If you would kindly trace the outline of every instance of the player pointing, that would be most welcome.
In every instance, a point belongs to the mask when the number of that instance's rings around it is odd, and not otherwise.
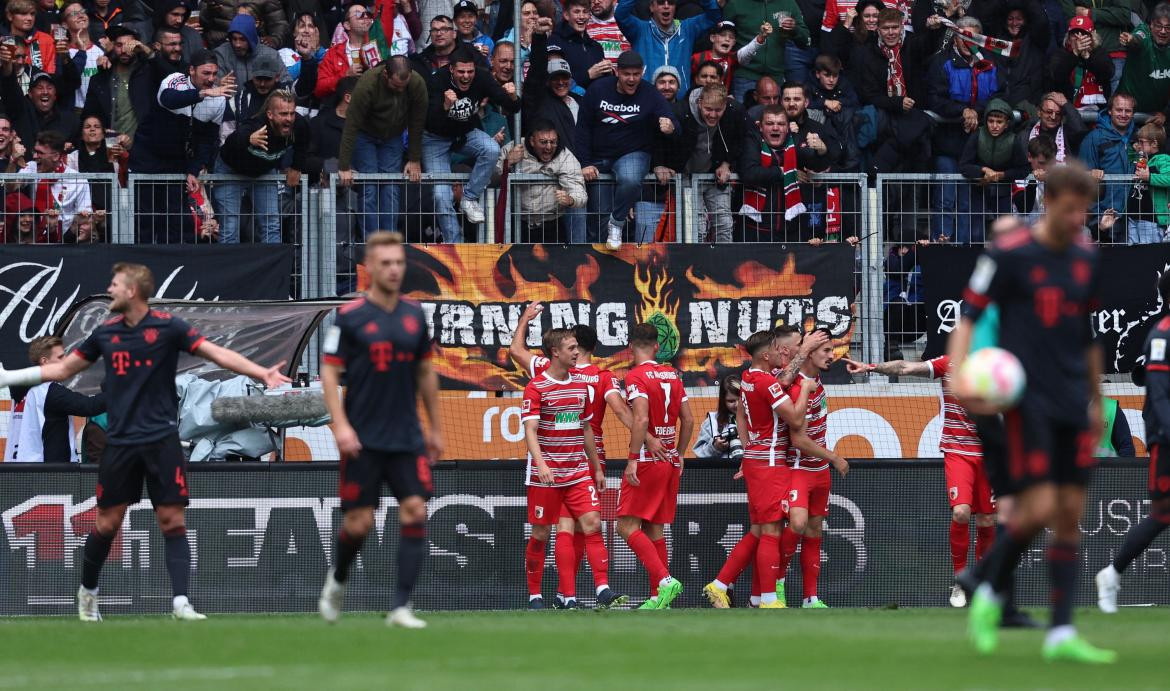
[[[98,513],[85,543],[81,585],[77,592],[79,618],[83,621],[101,621],[98,600],[98,577],[130,504],[139,501],[144,479],[164,540],[165,560],[173,591],[173,617],[181,621],[206,619],[189,603],[190,548],[186,534],[184,509],[189,503],[185,459],[178,435],[178,398],[174,384],[180,351],[197,355],[231,371],[252,377],[273,388],[290,380],[280,372],[283,362],[266,369],[233,351],[211,343],[180,318],[149,308],[148,301],[156,288],[150,269],[140,264],[117,263],[108,290],[113,318],[102,324],[63,361],[12,371],[0,371],[0,386],[32,386],[45,381],[64,381],[83,371],[101,357],[105,360],[108,409],[107,445],[100,464],[96,492]]]
[[[372,283],[367,293],[338,309],[335,324],[329,331],[324,344],[321,376],[324,398],[340,453],[339,491],[344,518],[337,542],[333,568],[329,571],[319,601],[319,612],[330,623],[339,619],[350,570],[374,522],[383,483],[389,484],[399,504],[400,538],[397,559],[397,580],[387,624],[410,629],[424,628],[427,624],[412,613],[409,602],[425,555],[426,500],[433,494],[430,465],[442,455],[443,445],[438,404],[439,379],[431,363],[432,349],[421,307],[400,297],[400,291],[407,264],[401,234],[381,231],[367,237],[364,262]],[[423,399],[430,429],[424,434],[417,415],[417,398]],[[343,406],[339,396],[341,373],[345,371],[347,388]]]
[[[683,462],[678,449],[687,448],[693,428],[693,418],[679,372],[669,365],[657,363],[654,358],[659,346],[657,329],[652,324],[640,323],[631,330],[630,340],[635,366],[626,377],[627,396],[633,411],[629,457],[621,487],[618,508],[618,530],[646,569],[650,578],[651,596],[639,609],[666,609],[682,590],[682,583],[670,575],[664,526],[674,521]],[[646,449],[645,442],[648,432],[652,432],[661,443],[664,459]]]

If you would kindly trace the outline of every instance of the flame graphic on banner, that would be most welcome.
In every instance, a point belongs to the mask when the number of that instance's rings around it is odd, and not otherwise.
[[[647,263],[636,265],[634,272],[634,285],[642,300],[635,310],[635,322],[646,322],[654,325],[658,331],[659,349],[656,355],[657,360],[664,362],[672,360],[678,352],[681,337],[677,325],[677,314],[680,302],[671,289],[671,278],[658,256],[652,255]]]
[[[696,288],[692,299],[764,298],[780,295],[811,295],[816,279],[814,275],[797,273],[795,254],[788,254],[781,270],[777,271],[752,260],[745,262],[734,269],[733,274],[736,284],[727,284],[696,276],[693,268],[687,268],[686,277]]]

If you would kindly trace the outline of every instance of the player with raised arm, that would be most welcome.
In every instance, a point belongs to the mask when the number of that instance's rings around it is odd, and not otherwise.
[[[280,371],[285,362],[266,369],[233,351],[208,342],[197,329],[176,316],[148,307],[156,285],[151,271],[141,264],[119,263],[113,266],[113,277],[108,289],[112,317],[87,337],[69,356],[58,362],[11,371],[0,370],[0,386],[34,386],[45,381],[65,381],[86,369],[101,356],[106,364],[105,388],[108,405],[107,445],[98,469],[96,520],[85,542],[81,584],[77,593],[79,619],[89,622],[102,621],[98,603],[98,578],[129,505],[140,500],[144,479],[164,540],[165,561],[173,590],[172,613],[176,620],[201,620],[207,618],[195,610],[188,598],[191,552],[187,538],[184,509],[189,503],[185,458],[178,435],[178,400],[175,383],[179,354],[185,352],[210,360],[221,367],[258,380],[273,388],[290,380]]]
[[[790,439],[790,428],[799,427],[801,417],[781,385],[771,373],[773,367],[785,367],[780,350],[786,346],[773,329],[752,334],[745,346],[752,364],[741,376],[741,401],[737,411],[737,427],[745,452],[741,468],[747,490],[750,529],[732,550],[715,580],[704,587],[703,592],[713,607],[722,609],[730,606],[727,588],[753,560],[759,584],[776,584],[780,560],[780,528],[784,513],[782,505],[789,489],[790,473],[786,460],[790,442],[799,443],[802,450],[815,455],[824,454],[804,433]],[[769,587],[761,596],[760,607],[771,609],[786,606],[777,597],[777,593]],[[792,329],[790,337],[799,333]]]
[[[889,376],[915,376],[941,380],[943,425],[939,448],[944,456],[944,468],[947,493],[952,512],[949,535],[953,573],[958,574],[966,568],[969,548],[969,525],[973,518],[976,525],[976,559],[981,560],[995,539],[996,510],[988,477],[982,462],[982,446],[975,424],[952,392],[948,355],[943,355],[927,361],[915,362],[900,360],[869,364],[847,361],[850,373],[875,372]],[[954,584],[949,595],[949,603],[956,608],[966,607],[967,597],[961,585]]]
[[[781,536],[781,561],[779,574],[781,583],[796,549],[800,545],[803,594],[802,607],[816,609],[829,607],[818,597],[818,589],[824,521],[828,514],[831,486],[830,464],[844,477],[849,471],[849,463],[827,447],[828,399],[820,378],[834,362],[834,348],[827,328],[812,332],[824,337],[814,341],[821,344],[809,353],[799,370],[799,378],[788,387],[788,397],[793,400],[801,421],[794,433],[802,433],[826,452],[827,459],[806,455],[795,445],[790,446],[787,458],[791,470],[788,497],[788,525]],[[805,341],[813,341],[811,334]]]
[[[1144,384],[1147,391],[1143,413],[1149,457],[1149,494],[1151,502],[1149,515],[1130,528],[1115,558],[1095,576],[1099,608],[1106,613],[1117,613],[1117,599],[1120,589],[1120,575],[1170,524],[1170,459],[1166,456],[1164,447],[1170,439],[1170,360],[1167,356],[1167,345],[1170,341],[1170,272],[1163,272],[1158,283],[1158,292],[1162,302],[1164,314],[1150,331],[1145,344]]]
[[[576,325],[571,329],[578,342],[578,356],[570,374],[589,385],[589,400],[593,416],[591,423],[598,455],[603,471],[606,458],[604,444],[603,425],[607,410],[611,410],[623,425],[630,427],[632,418],[617,377],[609,370],[599,368],[593,361],[597,340],[596,330],[587,325]],[[562,564],[572,564],[571,573],[566,574],[575,583],[578,570],[586,552],[585,534],[582,528],[571,516],[563,504],[557,525],[557,538],[554,549],[559,570]],[[529,323],[542,312],[543,306],[538,302],[531,302],[523,312],[513,336],[509,351],[513,361],[534,378],[548,369],[550,359],[528,350],[525,344]],[[576,599],[568,600],[558,591],[554,608],[577,608]],[[561,540],[563,536],[572,535],[571,539]]]
[[[597,455],[591,424],[592,413],[589,403],[589,386],[571,374],[578,352],[576,339],[568,329],[554,329],[544,333],[543,349],[549,362],[547,369],[530,381],[523,392],[522,419],[529,456],[526,484],[528,488],[528,522],[533,526],[525,555],[530,609],[543,609],[541,586],[546,547],[552,525],[557,523],[563,506],[580,525],[585,536],[587,554],[594,573],[598,609],[605,609],[625,602],[626,598],[615,593],[608,587],[608,555],[601,533],[599,490],[605,488],[605,476]],[[557,550],[559,590],[568,602],[575,599],[575,573],[572,550]]]
[[[387,625],[419,630],[427,625],[411,612],[410,600],[425,554],[426,502],[433,493],[430,465],[442,456],[443,444],[438,404],[439,378],[431,363],[432,347],[421,307],[400,295],[406,268],[405,247],[400,233],[380,231],[367,237],[363,263],[372,281],[367,293],[339,308],[325,339],[321,371],[322,389],[340,454],[339,492],[344,519],[338,535],[333,568],[328,571],[319,601],[319,612],[326,621],[335,622],[341,614],[349,572],[374,522],[383,484],[388,484],[399,503],[400,539],[397,557],[397,580]],[[416,411],[419,397],[426,409],[430,428],[424,434]],[[343,371],[347,382],[344,403],[339,395]]]
[[[988,553],[984,579],[970,600],[969,633],[977,651],[986,654],[996,650],[1003,605],[1012,573],[1023,554],[1046,526],[1053,530],[1048,550],[1053,618],[1043,648],[1043,658],[1101,664],[1115,661],[1115,653],[1092,646],[1072,627],[1072,607],[1078,569],[1079,521],[1083,513],[1087,487],[1095,464],[1093,453],[1101,427],[1100,381],[1104,358],[1090,328],[1089,315],[1099,304],[1100,273],[1097,252],[1082,238],[1088,209],[1097,192],[1096,180],[1081,167],[1064,163],[1047,172],[1044,194],[1045,215],[1032,227],[999,237],[977,263],[964,296],[962,318],[951,336],[948,348],[951,372],[959,372],[970,350],[973,326],[988,306],[995,303],[1000,313],[998,346],[1017,356],[1027,373],[1028,384],[1018,405],[1004,413],[1011,482],[1018,491],[1009,527]],[[997,410],[964,388],[962,379],[956,380],[955,393],[961,404],[972,414],[990,414]]]
[[[694,422],[680,373],[672,366],[655,362],[655,354],[659,348],[657,327],[648,323],[640,323],[630,331],[630,344],[635,365],[626,378],[627,396],[633,411],[629,457],[620,490],[618,508],[618,531],[644,566],[650,579],[650,598],[638,609],[667,609],[682,590],[682,583],[670,575],[664,528],[674,520],[683,461],[678,449],[685,449],[689,443]],[[650,452],[645,444],[647,434],[652,432],[660,442],[665,458]]]

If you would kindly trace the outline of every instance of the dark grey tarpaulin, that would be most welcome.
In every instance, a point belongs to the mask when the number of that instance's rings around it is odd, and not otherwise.
[[[193,549],[191,597],[200,610],[208,613],[314,611],[339,526],[336,463],[290,464],[200,464],[189,469],[188,535]],[[949,519],[941,461],[858,461],[846,479],[835,478],[824,546],[821,595],[831,606],[945,606],[950,586]],[[442,463],[433,473],[437,496],[429,503],[428,552],[415,602],[420,609],[520,609],[527,603],[524,562],[526,505],[521,462]],[[0,615],[74,614],[83,543],[95,516],[95,469],[0,464],[0,574]],[[714,578],[732,546],[747,527],[744,488],[728,465],[690,460],[683,475],[677,519],[667,531],[671,571],[686,587],[676,606],[705,606],[700,588]],[[171,598],[161,537],[148,501],[132,506],[102,575],[101,594],[105,615],[169,612]],[[1148,513],[1145,462],[1115,459],[1100,468],[1091,487],[1084,521],[1077,605],[1095,603],[1092,574],[1112,558],[1129,528]],[[385,610],[394,584],[393,556],[399,533],[393,499],[384,497],[360,560],[351,575],[347,607],[356,610]],[[1163,535],[1124,575],[1121,602],[1170,604],[1170,579],[1166,578],[1170,537]],[[640,601],[648,593],[645,573],[615,531],[616,490],[602,492],[611,584]],[[1018,592],[1025,605],[1042,606],[1047,600],[1047,569],[1041,541],[1021,561]],[[789,602],[795,604],[801,591],[799,559],[788,574]],[[549,543],[543,589],[547,598],[554,594],[553,545]],[[588,566],[582,566],[577,592],[586,597],[593,589]],[[623,463],[608,464],[610,487],[618,487]],[[736,584],[740,605],[751,589],[746,573]]]
[[[328,313],[345,302],[336,300],[281,301],[181,301],[164,300],[151,302],[152,307],[175,314],[197,327],[204,336],[214,343],[237,351],[256,362],[268,366],[286,360],[286,373],[293,376],[310,337]],[[57,330],[68,351],[80,343],[110,316],[108,296],[92,296],[77,303],[71,311],[62,318]],[[211,379],[224,379],[235,375],[203,359],[188,355],[181,355],[178,370]],[[67,384],[71,388],[86,393],[96,393],[104,377],[104,364],[100,361]]]

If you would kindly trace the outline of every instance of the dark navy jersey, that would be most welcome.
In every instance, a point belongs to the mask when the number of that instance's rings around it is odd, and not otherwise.
[[[1167,356],[1167,345],[1170,340],[1170,315],[1161,318],[1151,330],[1145,344],[1146,396],[1143,413],[1147,445],[1159,444],[1164,445],[1170,441],[1170,360]]]
[[[388,312],[361,296],[338,309],[334,326],[329,329],[325,339],[323,361],[346,370],[345,412],[363,447],[376,451],[422,453],[423,446],[416,402],[418,364],[433,354],[422,311],[416,303],[399,300],[393,311]]]
[[[1054,421],[1083,426],[1088,424],[1089,384],[1087,377],[1087,353],[1094,339],[1090,324],[1090,313],[1099,306],[1099,262],[1095,248],[1078,242],[1061,252],[1049,249],[1034,241],[1030,230],[1024,229],[999,238],[979,259],[964,295],[963,315],[975,322],[991,303],[1000,309],[999,346],[1018,356],[1028,377],[1021,405]]]
[[[176,432],[178,424],[178,397],[175,385],[179,352],[193,353],[205,339],[198,330],[181,319],[153,309],[136,325],[130,328],[122,316],[113,317],[96,330],[74,351],[91,363],[103,356],[106,369],[105,389],[108,412],[107,440],[110,445],[127,445],[154,442]]]

